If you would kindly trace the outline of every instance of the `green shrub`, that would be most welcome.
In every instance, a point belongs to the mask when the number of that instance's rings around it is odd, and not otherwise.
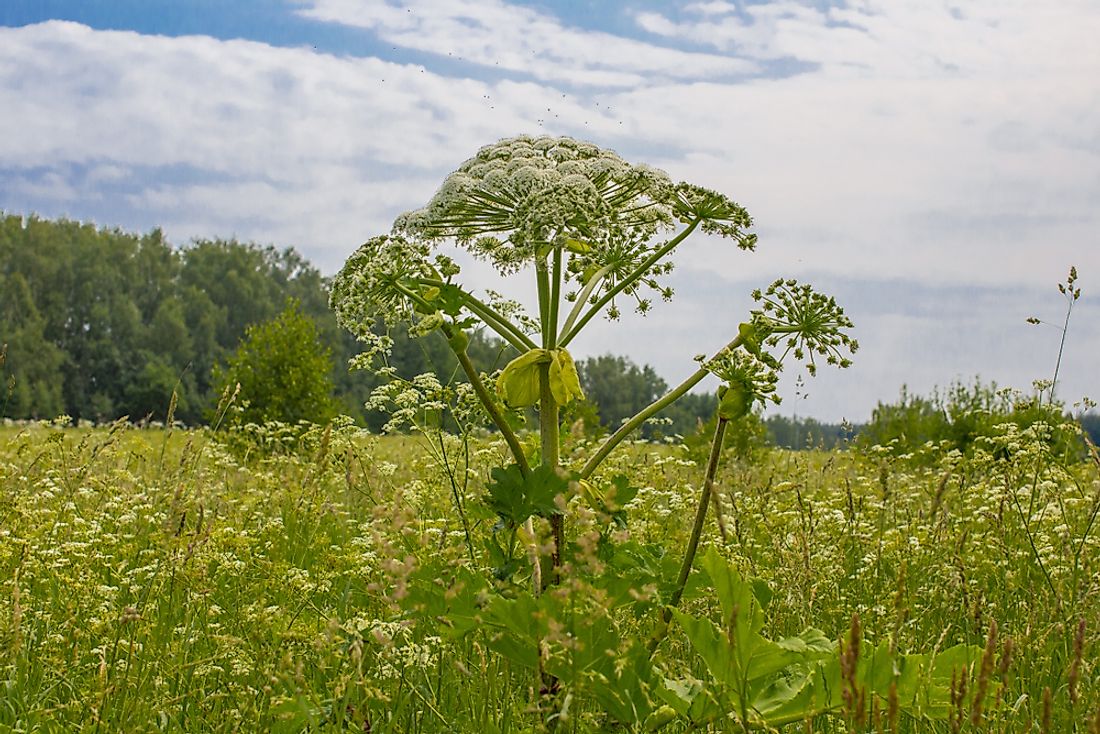
[[[249,327],[236,352],[225,365],[219,365],[216,372],[219,395],[232,400],[224,418],[230,425],[261,424],[275,421],[290,424],[306,421],[313,423],[326,423],[337,413],[333,394],[331,349],[323,345],[315,323],[301,312],[298,302],[291,299],[281,314],[273,320]]]
[[[993,383],[986,385],[976,378],[971,386],[957,381],[944,391],[936,390],[928,397],[910,394],[904,386],[897,402],[886,404],[880,402],[872,414],[871,420],[859,433],[857,445],[865,449],[875,446],[888,447],[893,455],[922,455],[920,450],[931,442],[944,450],[956,450],[966,455],[982,440],[1002,435],[1009,424],[1024,429],[1042,421],[1053,427],[1049,437],[1050,448],[1060,455],[1068,457],[1079,455],[1080,442],[1070,419],[1065,416],[1061,403],[1044,403],[1039,395],[1027,397],[1016,391],[997,388]]]

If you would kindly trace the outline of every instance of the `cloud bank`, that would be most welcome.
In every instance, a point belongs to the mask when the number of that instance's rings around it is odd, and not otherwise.
[[[1100,85],[1099,6],[1067,0],[1054,5],[857,2],[831,8],[786,1],[757,5],[697,1],[662,12],[628,11],[635,33],[619,36],[504,0],[437,0],[414,3],[314,0],[298,8],[301,19],[355,29],[367,38],[416,53],[422,63],[275,46],[259,41],[145,35],[54,21],[0,32],[0,209],[92,218],[105,224],[144,228],[161,223],[174,241],[226,235],[297,247],[331,273],[365,237],[387,229],[395,214],[425,203],[444,174],[486,142],[523,132],[580,136],[734,196],[755,215],[760,251],[749,256],[713,242],[699,242],[680,255],[679,298],[649,320],[596,331],[588,350],[614,348],[675,378],[683,359],[709,346],[712,336],[696,324],[738,319],[748,289],[780,275],[810,276],[847,294],[865,349],[851,374],[827,378],[804,410],[824,418],[865,418],[877,398],[891,398],[902,381],[923,389],[975,373],[1026,386],[1031,378],[1048,376],[1054,360],[1042,331],[1014,330],[1031,313],[1058,309],[1053,285],[1076,263],[1085,287],[1075,357],[1064,364],[1066,397],[1098,389],[1094,375],[1100,351],[1087,283],[1100,269]],[[671,335],[660,351],[644,334],[652,327]]]

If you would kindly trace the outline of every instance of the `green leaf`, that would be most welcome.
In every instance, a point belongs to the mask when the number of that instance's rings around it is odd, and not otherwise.
[[[445,284],[438,287],[438,295],[433,299],[429,299],[444,313],[452,317],[458,317],[461,313],[466,303],[467,295],[460,287],[452,284]]]
[[[514,526],[522,523],[530,516],[548,517],[560,513],[554,498],[568,491],[570,477],[560,475],[555,468],[544,465],[536,466],[525,478],[518,465],[494,468],[491,473],[492,479],[487,487],[488,495],[486,502],[500,517]]]
[[[829,660],[811,664],[800,668],[796,666],[777,678],[754,698],[752,708],[762,720],[773,726],[803,721],[807,717],[838,709],[843,705],[839,660],[835,657]]]
[[[747,415],[751,408],[754,397],[751,391],[743,383],[735,382],[730,384],[720,386],[718,390],[719,403],[718,410],[718,416],[727,421],[737,420]]]
[[[573,253],[580,254],[585,254],[592,251],[592,247],[589,243],[573,238],[566,238],[564,243],[567,250]]]
[[[532,669],[537,668],[539,663],[538,643],[543,631],[537,620],[543,617],[539,610],[539,602],[528,592],[522,592],[516,598],[493,597],[481,618],[485,626],[487,644],[490,649],[516,664]]]
[[[730,565],[714,547],[710,547],[701,560],[700,565],[710,578],[721,605],[723,624],[728,626],[732,622],[736,630],[736,643],[742,647],[748,646],[763,628],[765,621],[762,606],[757,598],[753,584],[744,581],[737,570]]]
[[[708,619],[694,617],[673,608],[674,618],[683,630],[692,646],[703,660],[714,679],[719,682],[731,687],[739,687],[741,670],[738,659],[732,654],[731,646],[722,631]]]
[[[550,353],[543,349],[532,349],[509,362],[499,376],[496,383],[497,392],[507,406],[513,408],[521,408],[534,405],[540,398],[539,365],[551,360]]]
[[[799,635],[777,641],[771,641],[761,637],[755,640],[748,662],[747,680],[753,681],[769,676],[797,665],[804,665],[834,655],[834,645],[820,630],[808,628]]]
[[[479,599],[487,588],[484,578],[468,569],[460,567],[442,577],[437,567],[424,567],[413,572],[409,580],[408,593],[401,601],[401,605],[406,614],[426,621],[443,637],[452,639],[462,637],[478,627],[480,614]]]
[[[703,682],[694,678],[665,679],[663,687],[657,690],[657,695],[677,713],[687,718],[697,725],[712,722],[722,713],[722,709],[711,691],[705,686]]]
[[[565,405],[576,399],[583,399],[584,395],[580,384],[578,372],[574,360],[566,349],[558,349],[551,352],[551,364],[549,374],[551,392],[559,405]]]
[[[498,393],[508,407],[521,408],[533,405],[540,400],[540,366],[549,362],[549,384],[552,395],[559,405],[565,405],[575,399],[580,399],[584,397],[575,363],[566,349],[548,350],[532,349],[509,362],[498,378],[496,385]]]

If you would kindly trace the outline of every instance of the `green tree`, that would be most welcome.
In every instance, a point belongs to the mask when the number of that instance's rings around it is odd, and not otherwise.
[[[984,439],[1002,434],[1004,426],[1010,423],[1024,429],[1040,421],[1054,427],[1049,440],[1051,447],[1058,453],[1067,457],[1077,455],[1081,448],[1060,403],[1044,402],[1040,393],[1028,398],[1014,391],[999,389],[993,383],[986,385],[976,378],[972,386],[957,381],[943,391],[936,388],[929,397],[913,395],[903,386],[897,403],[878,403],[869,423],[861,429],[857,441],[860,447],[889,446],[895,455],[912,455],[928,442],[945,444],[947,448],[967,453]],[[914,457],[920,459],[923,455],[918,452]]]
[[[613,429],[667,392],[667,383],[648,365],[639,368],[630,358],[606,354],[581,360],[577,365],[581,385],[585,396],[598,410],[600,422],[604,427]]]
[[[1080,421],[1082,426],[1094,444],[1100,444],[1100,414],[1089,413],[1081,416]]]
[[[35,305],[26,279],[19,272],[6,277],[0,272],[0,348],[4,348],[5,358],[0,377],[3,381],[0,409],[7,415],[17,418],[52,418],[64,412],[61,393],[61,370],[65,354],[44,337],[45,322]]]
[[[232,420],[242,423],[276,421],[295,423],[302,420],[321,423],[331,419],[336,413],[332,379],[332,349],[321,341],[316,325],[309,317],[303,314],[298,301],[290,300],[281,314],[273,320],[249,327],[241,344],[225,366],[216,370],[216,384],[220,385],[219,394],[239,388]]]

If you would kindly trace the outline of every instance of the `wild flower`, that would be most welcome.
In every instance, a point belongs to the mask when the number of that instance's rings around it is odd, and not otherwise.
[[[757,403],[762,406],[769,402],[777,405],[782,401],[776,392],[780,363],[765,352],[755,354],[741,349],[724,351],[704,364],[705,368],[725,383],[719,393],[720,413],[726,418],[738,418],[747,414]]]
[[[535,260],[544,248],[570,246],[570,239],[585,245],[573,245],[573,249],[585,249],[592,240],[615,235],[646,239],[671,221],[670,207],[664,202],[672,185],[665,173],[643,166],[631,165],[612,152],[568,138],[518,136],[484,147],[449,176],[425,208],[402,215],[395,224],[395,231],[431,240],[452,237],[508,274]]]
[[[767,346],[783,348],[780,362],[790,353],[797,360],[808,359],[807,368],[811,375],[816,373],[816,357],[824,356],[828,364],[844,368],[851,365],[851,361],[844,353],[851,354],[858,350],[858,342],[847,332],[853,325],[835,299],[816,292],[809,284],[800,284],[794,279],[778,279],[763,290],[755,290],[751,296],[761,305],[753,314],[754,337]]]

